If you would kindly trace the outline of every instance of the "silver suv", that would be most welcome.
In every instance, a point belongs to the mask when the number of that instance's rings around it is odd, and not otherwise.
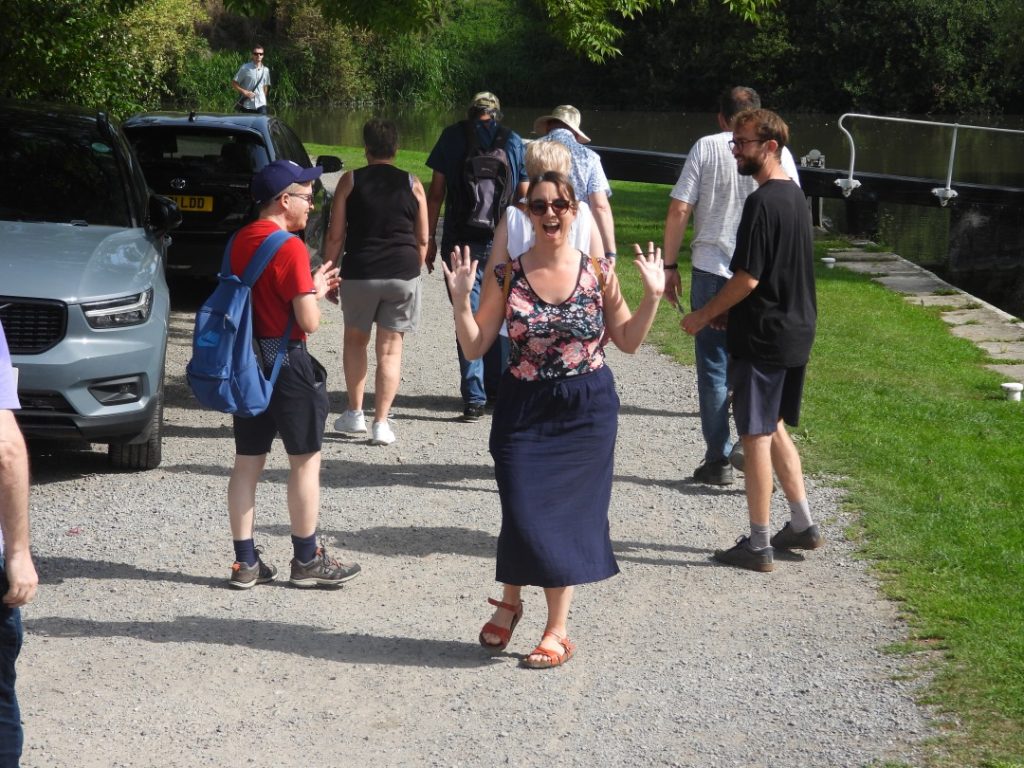
[[[109,444],[110,463],[119,469],[152,469],[161,461],[164,364],[168,329],[169,295],[164,273],[166,234],[181,221],[174,202],[149,191],[138,163],[118,125],[103,113],[90,113],[75,107],[0,102],[0,316],[18,376],[18,391],[22,406],[16,417],[27,438]]]

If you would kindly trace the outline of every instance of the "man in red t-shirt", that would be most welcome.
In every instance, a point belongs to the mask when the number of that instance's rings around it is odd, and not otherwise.
[[[290,583],[302,587],[338,585],[358,575],[361,566],[332,559],[316,541],[319,507],[321,448],[328,408],[325,368],[306,350],[306,335],[316,331],[320,322],[319,301],[340,284],[339,270],[329,261],[311,273],[308,249],[299,238],[289,239],[277,252],[253,287],[253,331],[266,368],[271,368],[290,317],[294,317],[286,353],[267,411],[252,418],[233,417],[236,456],[228,489],[229,514],[235,553],[229,585],[243,590],[274,579],[278,569],[262,560],[253,540],[256,488],[274,438],[280,434],[289,458],[288,505],[294,554],[291,564]],[[236,234],[231,253],[231,270],[241,276],[258,247],[272,233],[280,229],[292,232],[303,231],[313,204],[312,182],[321,175],[321,167],[304,168],[290,161],[279,160],[265,166],[252,180],[251,191],[259,210],[259,217]]]

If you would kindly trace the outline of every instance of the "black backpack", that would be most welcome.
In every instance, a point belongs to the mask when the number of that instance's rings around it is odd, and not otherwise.
[[[463,121],[466,144],[466,155],[464,160],[461,184],[461,209],[456,216],[457,230],[460,236],[471,239],[490,238],[505,208],[511,204],[515,190],[512,180],[513,175],[506,147],[510,134],[509,129],[499,125],[493,142],[487,150],[481,146],[474,121]]]

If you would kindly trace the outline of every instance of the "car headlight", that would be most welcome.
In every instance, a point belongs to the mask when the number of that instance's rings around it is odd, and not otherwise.
[[[153,289],[151,288],[141,293],[126,297],[98,302],[83,304],[83,310],[87,321],[91,327],[98,329],[105,329],[137,325],[146,322],[150,315],[153,303]]]

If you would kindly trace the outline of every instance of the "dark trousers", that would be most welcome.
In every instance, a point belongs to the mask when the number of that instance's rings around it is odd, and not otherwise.
[[[18,768],[23,744],[23,734],[18,703],[15,690],[16,671],[15,664],[22,646],[23,630],[19,609],[7,607],[0,603],[0,768]],[[8,583],[3,571],[4,558],[0,555],[0,596],[8,591]]]

